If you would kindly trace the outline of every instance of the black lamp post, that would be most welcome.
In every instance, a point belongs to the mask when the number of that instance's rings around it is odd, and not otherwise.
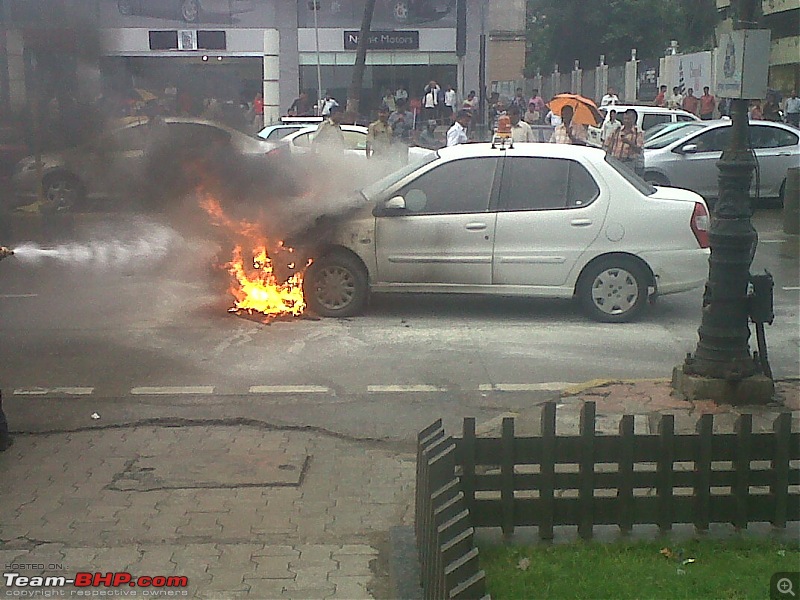
[[[761,368],[751,355],[748,343],[750,337],[748,288],[750,281],[750,269],[757,242],[757,234],[751,222],[750,188],[755,162],[748,140],[748,100],[733,99],[731,109],[730,141],[717,164],[719,171],[719,198],[712,214],[709,235],[710,248],[709,275],[703,299],[702,321],[698,331],[699,339],[695,353],[689,354],[672,383],[689,398],[708,397],[719,401],[735,403],[766,402],[771,396],[774,388],[771,379],[760,374]],[[739,28],[749,28],[754,20],[755,0],[739,0]]]

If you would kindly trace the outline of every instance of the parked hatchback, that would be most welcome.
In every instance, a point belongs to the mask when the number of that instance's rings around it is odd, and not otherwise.
[[[305,293],[310,308],[322,316],[351,316],[364,310],[370,292],[440,292],[564,298],[577,297],[586,312],[595,320],[613,322],[630,321],[643,311],[649,298],[700,287],[706,279],[708,211],[702,198],[691,191],[650,186],[601,150],[575,146],[531,143],[496,149],[488,144],[470,144],[448,148],[390,175],[359,192],[364,202],[360,212],[337,226],[327,242],[309,250],[314,260],[306,274]]]
[[[673,137],[664,136],[645,143],[645,179],[655,185],[674,186],[690,189],[708,198],[719,197],[717,163],[729,142],[731,129],[731,120],[707,121],[704,128]],[[753,177],[751,195],[763,198],[782,199],[785,191],[787,170],[800,164],[800,130],[788,125],[766,121],[751,121],[748,128],[750,145],[753,149],[758,168],[758,177]]]
[[[602,144],[602,126],[609,121],[611,110],[616,110],[616,120],[622,123],[622,116],[629,109],[635,110],[637,114],[637,125],[644,133],[659,124],[700,121],[699,117],[689,112],[677,109],[669,109],[661,107],[630,105],[607,105],[599,109],[604,116],[603,121],[596,127],[588,127],[587,142],[598,147]]]

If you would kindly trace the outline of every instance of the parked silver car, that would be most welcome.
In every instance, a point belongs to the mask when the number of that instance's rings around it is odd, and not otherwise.
[[[665,135],[645,143],[645,179],[654,185],[679,187],[692,190],[707,198],[719,197],[717,163],[728,144],[731,128],[731,120],[708,121],[706,127],[683,134],[678,130],[676,136]],[[749,125],[750,143],[757,161],[758,177],[753,178],[751,193],[765,199],[782,199],[785,189],[787,169],[800,164],[800,130],[788,125],[766,121],[751,121]]]

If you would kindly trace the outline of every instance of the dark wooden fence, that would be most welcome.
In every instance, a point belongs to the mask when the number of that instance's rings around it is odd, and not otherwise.
[[[791,413],[778,414],[770,433],[753,433],[751,414],[740,415],[732,433],[713,433],[713,415],[702,415],[693,434],[675,434],[673,415],[661,415],[657,434],[634,434],[634,415],[622,415],[618,435],[596,435],[595,403],[589,401],[582,406],[578,436],[556,436],[556,404],[543,405],[540,437],[515,437],[513,418],[503,419],[501,438],[477,438],[474,419],[465,419],[462,439],[447,437],[439,420],[421,433],[418,440],[416,530],[427,598],[480,597],[486,591],[473,544],[474,527],[499,527],[509,537],[517,526],[537,526],[541,539],[552,539],[554,526],[577,526],[580,537],[591,538],[595,525],[616,525],[625,533],[638,524],[654,524],[666,532],[676,523],[694,524],[698,531],[708,530],[710,523],[730,523],[742,529],[752,522],[766,522],[783,529],[788,521],[800,521],[800,433],[792,431]],[[448,596],[448,590],[468,572],[476,583],[462,596]]]

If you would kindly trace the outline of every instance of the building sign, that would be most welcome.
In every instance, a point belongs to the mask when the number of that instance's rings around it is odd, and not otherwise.
[[[376,0],[372,26],[378,29],[409,28],[456,28],[457,0]],[[316,20],[319,27],[330,28],[354,28],[359,26],[363,18],[365,4],[364,0],[301,0],[297,2],[298,28],[313,28]]]
[[[373,31],[369,33],[368,42],[368,48],[372,50],[415,50],[419,49],[419,31]],[[344,32],[344,50],[356,50],[358,46],[360,31],[345,31]]]

